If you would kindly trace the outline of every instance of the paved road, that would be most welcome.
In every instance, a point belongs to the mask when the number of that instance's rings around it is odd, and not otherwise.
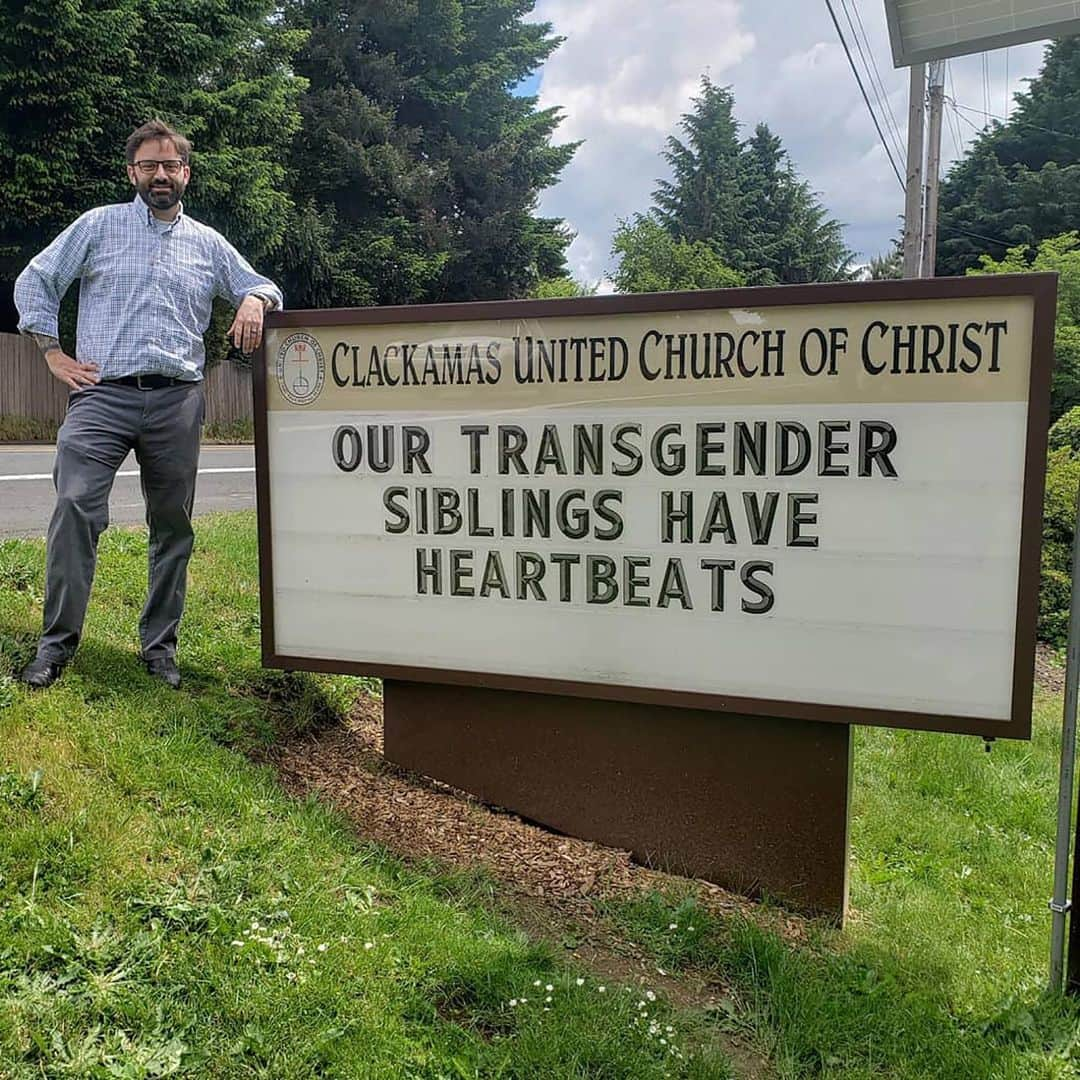
[[[54,454],[53,446],[4,446],[0,447],[0,536],[44,536],[52,510],[54,494],[51,478]],[[201,453],[196,495],[195,513],[254,508],[254,454],[252,446],[204,446]],[[131,454],[117,475],[110,501],[110,521],[115,524],[138,524],[145,520],[136,459]]]

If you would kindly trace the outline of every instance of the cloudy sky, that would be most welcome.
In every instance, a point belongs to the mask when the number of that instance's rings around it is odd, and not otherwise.
[[[737,116],[748,134],[759,119],[767,122],[834,217],[844,223],[848,243],[862,261],[887,249],[898,228],[904,198],[854,79],[823,0],[538,0],[535,18],[550,22],[565,42],[530,83],[542,106],[560,105],[566,116],[558,134],[564,140],[586,140],[557,186],[543,195],[541,211],[565,218],[578,234],[569,254],[572,271],[580,280],[599,281],[611,267],[610,242],[617,220],[647,208],[656,179],[666,174],[660,155],[666,136],[673,132],[705,72],[715,83],[733,86]],[[1003,116],[1015,91],[1040,67],[1042,45],[1029,45],[951,60],[946,93],[960,108],[946,107],[943,156],[951,161],[985,121],[984,113]],[[892,67],[882,0],[846,0],[857,29],[857,11],[897,126],[894,154],[902,174],[909,75]],[[853,53],[855,42],[839,0],[833,2]]]

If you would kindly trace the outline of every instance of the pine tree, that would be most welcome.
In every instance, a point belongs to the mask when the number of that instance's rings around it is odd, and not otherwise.
[[[302,86],[287,67],[300,39],[271,19],[273,0],[176,0],[165,7],[152,0],[18,0],[0,7],[0,279],[11,282],[28,260],[79,214],[98,204],[130,199],[132,193],[124,171],[124,142],[133,129],[154,116],[170,122],[193,140],[193,176],[185,202],[196,216],[221,229],[256,262],[281,241],[291,206],[278,156],[300,122],[295,100]]]
[[[1046,52],[1042,71],[1016,99],[1015,109],[1007,123],[992,122],[973,142],[964,156],[954,164],[941,186],[937,270],[938,274],[960,274],[978,265],[984,252],[1001,259],[1011,246],[1031,245],[1080,227],[1080,38],[1066,38],[1051,43]]]
[[[297,276],[298,303],[365,304],[524,296],[543,279],[562,276],[570,236],[561,221],[539,218],[535,212],[539,192],[555,181],[576,147],[551,143],[560,117],[556,110],[537,110],[535,99],[515,96],[511,90],[559,45],[546,24],[523,22],[533,0],[294,0],[286,13],[291,25],[311,30],[297,67],[311,82],[301,106],[305,121],[291,157],[298,212],[307,225],[296,252],[316,264],[309,287]]]
[[[734,97],[730,88],[715,86],[706,76],[690,111],[681,118],[682,137],[670,136],[664,154],[673,178],[660,181],[653,197],[653,215],[673,237],[711,245],[722,264],[737,271],[751,284],[770,284],[849,278],[852,255],[843,242],[841,225],[829,217],[806,182],[800,179],[780,139],[764,124],[758,124],[751,138],[740,141],[739,125],[734,115]]]

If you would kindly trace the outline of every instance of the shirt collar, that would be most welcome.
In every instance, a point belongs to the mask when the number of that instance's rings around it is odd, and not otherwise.
[[[135,211],[143,213],[143,219],[147,227],[153,227],[154,221],[151,209],[143,200],[137,192],[132,202],[132,206]],[[182,200],[179,204],[179,210],[176,216],[164,232],[169,232],[178,225],[184,216],[184,210]]]

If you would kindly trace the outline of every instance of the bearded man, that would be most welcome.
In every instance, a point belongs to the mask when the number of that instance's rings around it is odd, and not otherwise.
[[[20,331],[35,339],[52,374],[71,389],[66,416],[58,434],[53,475],[57,503],[48,529],[43,630],[35,656],[20,678],[32,688],[47,688],[60,676],[79,644],[94,573],[98,538],[108,524],[108,500],[116,472],[132,449],[137,456],[149,530],[149,586],[139,625],[142,657],[150,674],[176,689],[181,683],[175,654],[194,534],[191,522],[202,423],[205,415],[203,334],[209,324],[214,297],[223,297],[238,308],[229,332],[236,347],[249,354],[261,342],[264,311],[284,305],[279,287],[255,271],[221,234],[185,215],[181,199],[190,178],[190,141],[157,119],[135,130],[126,143],[127,175],[136,192],[132,202],[98,207],[82,215],[29,263],[14,285]],[[75,358],[64,353],[58,340],[58,309],[63,296],[76,277],[80,282]]]

